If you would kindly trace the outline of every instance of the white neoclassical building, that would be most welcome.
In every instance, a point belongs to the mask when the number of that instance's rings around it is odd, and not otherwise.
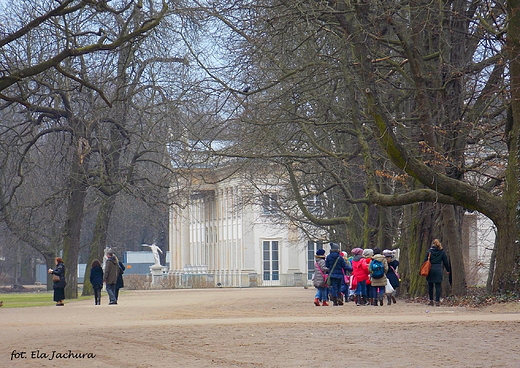
[[[467,284],[471,286],[482,286],[486,285],[489,272],[490,264],[496,236],[496,229],[491,220],[482,214],[476,211],[471,213],[469,212],[465,213],[464,217],[462,239],[464,255]]]
[[[176,276],[180,287],[189,282],[201,282],[207,286],[248,287],[253,286],[277,286],[306,285],[314,270],[314,254],[316,249],[321,246],[304,238],[302,232],[295,227],[279,220],[275,204],[277,197],[276,192],[260,191],[247,180],[235,176],[220,180],[216,180],[214,184],[205,184],[191,190],[186,196],[186,206],[171,208],[169,237],[170,251],[170,276]]]

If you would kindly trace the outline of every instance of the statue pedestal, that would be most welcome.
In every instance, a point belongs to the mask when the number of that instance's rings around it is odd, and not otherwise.
[[[152,279],[151,284],[152,288],[161,286],[161,282],[163,278],[163,270],[164,266],[158,265],[152,265],[154,266],[150,266],[151,276],[152,274]]]

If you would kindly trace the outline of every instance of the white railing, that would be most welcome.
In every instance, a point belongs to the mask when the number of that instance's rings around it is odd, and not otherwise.
[[[312,284],[310,280],[307,280],[306,274],[299,273],[268,275],[235,271],[199,272],[200,268],[195,269],[187,268],[187,269],[175,271],[171,270],[168,274],[163,276],[166,278],[165,283],[175,288],[201,288],[224,287],[254,287],[289,286],[308,286]]]

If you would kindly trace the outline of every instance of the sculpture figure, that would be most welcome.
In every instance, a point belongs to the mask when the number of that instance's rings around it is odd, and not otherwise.
[[[151,250],[154,256],[155,261],[154,266],[160,266],[160,260],[159,251],[162,255],[163,251],[154,243],[152,245],[144,244],[141,245],[144,247],[149,247]]]

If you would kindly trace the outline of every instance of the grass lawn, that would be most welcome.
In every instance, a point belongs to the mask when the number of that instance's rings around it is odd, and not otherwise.
[[[55,303],[53,300],[53,291],[45,291],[43,292],[19,293],[4,293],[0,294],[0,299],[3,303],[2,308],[17,308],[24,307],[47,306],[54,305]],[[77,299],[73,299],[65,300],[65,303],[75,300],[83,300],[93,298],[93,296],[89,296],[81,297],[81,296]]]

